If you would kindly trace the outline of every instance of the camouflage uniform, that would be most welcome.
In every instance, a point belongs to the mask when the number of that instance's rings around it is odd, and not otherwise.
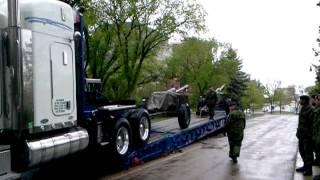
[[[209,90],[206,96],[206,102],[209,112],[209,118],[212,119],[213,119],[214,115],[214,109],[216,105],[217,101],[217,94],[213,89],[209,89]]]
[[[299,122],[296,136],[299,140],[299,151],[304,163],[304,167],[306,168],[310,168],[312,167],[313,159],[312,137],[313,136],[312,132],[313,120],[313,109],[311,105],[303,105],[299,113]]]
[[[313,146],[314,144],[313,148],[316,155],[316,160],[319,161],[320,155],[320,105],[316,105],[314,109],[313,124],[312,132],[313,134],[312,136]],[[318,161],[317,163],[319,163]]]
[[[244,130],[246,125],[245,116],[245,114],[241,111],[237,109],[236,110],[232,110],[229,115],[228,121],[226,127],[226,131],[228,135],[229,147],[230,145],[229,157],[233,158],[235,157],[239,157],[240,153],[240,149],[241,147],[244,134]]]

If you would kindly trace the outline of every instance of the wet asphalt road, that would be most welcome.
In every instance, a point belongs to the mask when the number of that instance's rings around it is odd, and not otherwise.
[[[267,115],[248,120],[240,158],[238,164],[233,164],[228,157],[228,145],[227,138],[221,135],[210,137],[183,149],[181,151],[163,158],[158,159],[116,174],[103,178],[104,179],[138,180],[142,179],[149,180],[202,180],[291,180],[294,178],[294,171],[296,166],[297,140],[295,136],[297,125],[297,116],[293,115]]]

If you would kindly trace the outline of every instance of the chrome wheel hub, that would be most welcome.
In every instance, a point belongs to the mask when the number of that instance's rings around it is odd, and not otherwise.
[[[141,121],[140,122],[139,129],[141,141],[142,140],[144,141],[147,140],[148,137],[150,132],[150,127],[148,121],[149,120],[145,117],[142,117]]]
[[[118,130],[117,135],[116,144],[117,152],[121,155],[122,155],[126,154],[129,148],[130,141],[129,138],[129,133],[127,128],[123,127],[122,127]]]

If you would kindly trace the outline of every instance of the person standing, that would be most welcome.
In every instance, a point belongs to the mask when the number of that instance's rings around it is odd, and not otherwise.
[[[318,95],[311,95],[310,103],[314,108],[316,106],[317,96]]]
[[[320,97],[318,94],[315,99],[315,103],[316,105],[314,110],[313,127],[313,137],[312,135],[313,145],[314,145],[313,148],[316,156],[316,160],[314,161],[313,165],[319,166],[320,164],[319,160],[320,148]],[[320,175],[318,175],[314,177],[314,180],[320,180]]]
[[[299,172],[303,173],[303,175],[308,176],[312,175],[313,154],[312,142],[313,116],[313,109],[311,105],[310,104],[310,100],[309,96],[303,95],[304,96],[300,96],[300,101],[301,109],[299,113],[299,120],[298,124],[297,133],[296,135],[299,141],[299,151],[304,163],[305,164],[301,167],[297,168],[296,171]]]
[[[313,148],[315,155],[315,159],[313,163],[313,165],[318,166],[320,166],[320,100],[318,95],[312,97],[313,99],[314,114],[313,123],[313,134],[312,138],[313,144]]]
[[[244,131],[246,124],[245,115],[239,108],[236,102],[230,102],[229,105],[229,109],[230,111],[227,123],[225,128],[227,133],[229,144],[230,149],[229,150],[229,156],[235,164],[236,162],[237,164],[237,159],[240,155],[240,151],[244,135]]]
[[[216,91],[212,88],[211,87],[208,91],[205,99],[207,107],[208,107],[209,113],[209,119],[213,119],[215,113],[214,110],[218,99]]]
[[[314,111],[313,126],[313,137],[312,135],[313,145],[314,145],[313,148],[316,156],[316,160],[315,160],[313,165],[319,166],[320,164],[319,160],[320,150],[320,97],[318,94],[315,99],[315,107]],[[320,180],[320,175],[318,175],[314,177],[314,180]]]

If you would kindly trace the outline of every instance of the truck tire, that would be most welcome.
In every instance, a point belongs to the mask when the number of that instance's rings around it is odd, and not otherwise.
[[[131,149],[132,145],[132,134],[131,127],[129,123],[126,119],[121,119],[115,124],[114,128],[111,146],[112,150],[116,157],[117,158],[123,158],[127,156]]]
[[[179,108],[178,113],[178,121],[180,128],[181,129],[185,129],[189,127],[191,119],[191,114],[190,109],[186,104],[182,104]]]
[[[134,136],[133,134],[134,142],[137,146],[141,146],[146,145],[150,137],[151,128],[151,124],[150,120],[148,116],[144,114],[142,114],[137,117],[137,124],[136,122],[133,130]]]

